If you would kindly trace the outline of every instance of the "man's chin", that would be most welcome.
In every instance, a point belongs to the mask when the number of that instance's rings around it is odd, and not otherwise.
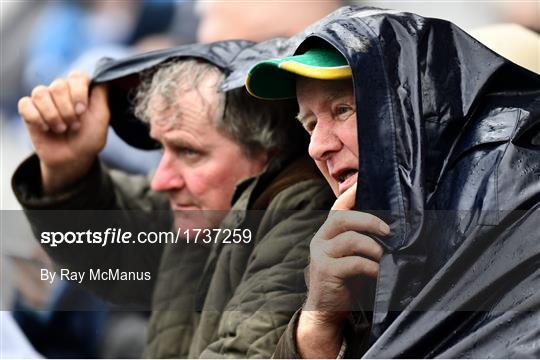
[[[175,230],[176,232],[179,228],[181,232],[193,230],[204,229],[210,229],[219,228],[221,223],[227,212],[226,211],[192,210],[187,211],[174,211],[174,223]]]

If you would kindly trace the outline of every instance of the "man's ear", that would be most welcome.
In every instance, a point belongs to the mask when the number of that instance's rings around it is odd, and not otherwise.
[[[263,151],[259,153],[250,157],[250,159],[252,166],[252,173],[254,174],[258,174],[263,172],[267,166],[270,159],[278,154],[277,150],[273,150],[269,152]]]

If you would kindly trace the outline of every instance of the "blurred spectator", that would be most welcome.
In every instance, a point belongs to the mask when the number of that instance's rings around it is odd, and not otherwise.
[[[79,0],[75,1],[48,1],[33,28],[28,48],[26,67],[24,79],[26,90],[40,84],[48,85],[53,79],[66,71],[74,60],[86,51],[106,45],[117,44],[130,46],[147,36],[164,33],[168,31],[175,14],[175,5],[173,1],[152,1],[146,0],[133,2],[109,0],[95,1],[87,1]]]
[[[170,7],[161,6],[159,13],[156,11],[150,12],[146,10],[143,11],[145,17],[157,22],[163,26],[165,19],[167,19],[167,28],[159,31],[156,27],[147,27],[145,31],[141,33],[136,30],[136,34],[140,33],[139,36],[134,35],[132,43],[142,52],[140,45],[149,39],[161,37],[166,39],[173,46],[194,43],[196,39],[196,32],[198,24],[198,18],[194,12],[194,2],[190,1],[180,1],[168,0],[158,2],[156,1],[150,2],[151,4],[158,3],[169,3]],[[141,27],[144,27],[145,22],[141,22]],[[165,46],[156,47],[154,49],[167,47]],[[169,14],[162,14],[167,10]],[[148,31],[151,29],[155,31]]]
[[[27,49],[24,62],[24,67],[21,85],[14,84],[19,90],[13,92],[12,98],[20,97],[23,92],[26,96],[31,88],[39,84],[47,85],[56,77],[67,74],[71,69],[80,68],[92,73],[97,61],[104,56],[118,58],[131,55],[136,52],[153,50],[186,42],[194,42],[195,28],[170,27],[175,19],[191,19],[185,23],[195,25],[191,4],[182,4],[171,1],[154,1],[146,0],[135,2],[106,0],[102,1],[50,1],[35,4],[36,13],[32,19],[29,34],[22,34],[30,40],[22,47]],[[71,283],[59,282],[58,286],[52,287],[40,280],[35,264],[45,260],[34,254],[29,257],[12,257],[11,261],[15,266],[15,286],[17,290],[14,306],[14,317],[32,344],[46,357],[140,357],[145,341],[147,314],[143,313],[118,311]],[[145,152],[129,147],[110,130],[108,146],[102,155],[107,164],[134,173],[146,173],[157,165],[159,153]],[[5,128],[11,133],[22,129],[24,123],[18,121]],[[9,148],[11,154],[28,152],[29,147]],[[2,104],[2,111],[9,107],[16,109],[16,99],[11,105],[7,99]],[[26,42],[19,40],[19,47]],[[70,310],[84,309],[84,311],[65,311]],[[26,139],[19,143],[26,144]]]
[[[104,336],[104,330],[108,315],[108,305],[75,285],[65,281],[55,281],[52,285],[40,279],[40,272],[42,268],[52,268],[52,264],[44,251],[36,244],[32,249],[31,256],[27,257],[13,255],[9,257],[15,268],[14,280],[17,291],[13,308],[13,317],[35,349],[47,358],[86,358],[99,356]],[[74,309],[83,309],[86,311],[65,311]]]
[[[515,63],[532,71],[540,74],[540,35],[520,25],[514,24],[495,24],[471,30],[470,34],[492,50],[507,58]]]
[[[28,47],[24,81],[25,90],[29,91],[34,87],[41,84],[47,85],[56,77],[64,72],[77,57],[90,48],[113,43],[125,43],[135,27],[135,22],[139,8],[138,2],[106,1],[52,1],[47,3],[34,26]]]
[[[14,320],[10,312],[6,311],[0,311],[0,359],[10,359],[25,358],[38,359],[43,357],[39,354],[38,354],[26,338]]]
[[[303,2],[298,1],[284,2],[261,1],[241,2],[209,2],[201,1],[197,2],[197,12],[200,17],[200,22],[197,33],[197,37],[200,42],[209,42],[230,39],[244,39],[256,41],[261,41],[280,36],[291,36],[301,31],[307,26],[340,7],[346,5],[350,1],[329,0],[325,1]]]
[[[13,316],[29,340],[40,353],[49,358],[91,358],[100,357],[102,349],[101,345],[104,339],[106,322],[108,315],[108,307],[104,302],[93,296],[89,296],[87,292],[77,286],[62,280],[56,287],[42,310],[36,310],[29,306],[18,295],[13,310]],[[71,308],[85,309],[77,311],[69,310]]]
[[[528,2],[502,2],[497,4],[499,15],[503,23],[497,24],[492,24],[479,28],[475,28],[470,31],[471,35],[494,51],[514,62],[534,72],[540,74],[540,2],[534,1]]]
[[[503,22],[509,22],[521,25],[537,33],[540,33],[540,2],[536,1],[508,1],[498,3],[501,18]]]
[[[4,118],[13,118],[17,111],[17,101],[21,96],[26,95],[21,88],[25,57],[25,52],[20,49],[25,46],[29,38],[32,27],[41,12],[44,2],[30,1],[22,1],[2,2],[2,11],[0,11],[0,34],[2,46],[0,74],[2,90],[0,93],[0,109]]]
[[[34,245],[30,258],[11,254],[9,258],[14,266],[14,280],[17,291],[13,308],[13,316],[25,336],[37,351],[49,358],[139,358],[142,354],[145,342],[148,313],[129,311],[112,306],[92,295],[75,284],[62,280],[57,280],[52,284],[40,279],[40,268],[53,268],[51,261],[41,247]]]

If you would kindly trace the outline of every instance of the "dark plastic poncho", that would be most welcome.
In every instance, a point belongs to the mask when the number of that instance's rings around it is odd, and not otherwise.
[[[421,17],[413,14],[369,8],[344,7],[300,35],[304,40],[297,53],[308,44],[324,40],[339,50],[347,59],[352,68],[356,101],[359,145],[359,170],[356,209],[380,215],[391,223],[392,234],[380,240],[385,249],[375,293],[370,347],[366,354],[354,352],[354,343],[349,343],[348,357],[441,357],[448,358],[471,357],[540,357],[540,87],[540,77],[514,64],[483,46],[456,26],[446,21]]]

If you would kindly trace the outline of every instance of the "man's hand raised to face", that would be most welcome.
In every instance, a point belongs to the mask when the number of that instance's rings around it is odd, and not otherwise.
[[[59,191],[83,178],[89,171],[98,154],[105,146],[110,114],[107,102],[107,90],[105,86],[95,86],[89,95],[90,77],[81,71],[74,71],[65,79],[56,79],[48,86],[38,86],[34,88],[30,97],[24,97],[20,99],[18,105],[19,113],[26,123],[29,134],[35,150],[40,160],[43,190],[44,194],[51,194]]]
[[[300,316],[296,336],[298,351],[303,358],[334,358],[338,355],[342,342],[342,329],[344,321],[351,309],[353,300],[353,288],[355,294],[362,293],[363,283],[367,278],[377,278],[379,266],[378,262],[383,254],[383,248],[365,233],[388,235],[390,230],[387,224],[373,215],[351,210],[354,205],[356,193],[356,184],[341,195],[336,201],[326,221],[321,227],[312,240],[310,247],[309,290],[307,299]]]

